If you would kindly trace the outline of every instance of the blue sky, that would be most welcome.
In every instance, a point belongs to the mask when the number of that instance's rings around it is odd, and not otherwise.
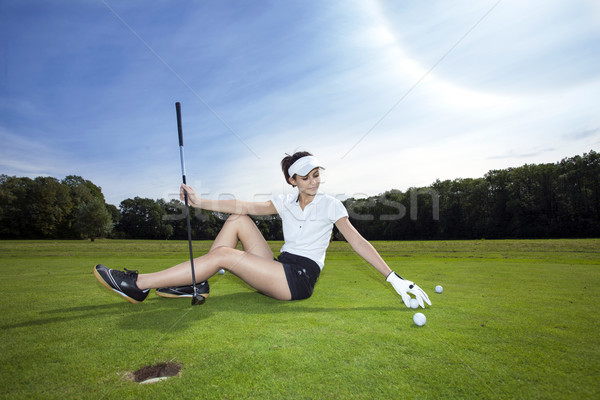
[[[281,1],[44,1],[0,1],[0,173],[28,177],[79,175],[101,186],[108,202],[115,205],[132,196],[172,199],[181,179],[174,102],[181,101],[188,182],[207,197],[261,200],[292,189],[284,183],[279,163],[284,154],[304,149],[313,152],[326,167],[324,191],[343,198],[377,194],[387,190],[429,185],[437,179],[476,178],[493,169],[555,161],[600,148],[600,3],[591,0],[535,1],[500,0],[482,1],[301,0]]]

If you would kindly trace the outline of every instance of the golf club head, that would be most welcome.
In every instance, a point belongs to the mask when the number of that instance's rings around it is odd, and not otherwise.
[[[196,305],[200,305],[204,303],[205,301],[205,297],[200,295],[201,296],[197,296],[195,294],[192,298],[192,306]]]

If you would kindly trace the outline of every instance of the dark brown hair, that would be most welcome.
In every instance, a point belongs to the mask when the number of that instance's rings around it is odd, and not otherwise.
[[[302,152],[297,152],[292,155],[286,153],[286,157],[283,158],[281,162],[281,166],[286,182],[287,183],[293,186],[289,181],[290,175],[289,177],[288,169],[292,166],[294,162],[303,157],[312,156],[310,152],[300,151]]]

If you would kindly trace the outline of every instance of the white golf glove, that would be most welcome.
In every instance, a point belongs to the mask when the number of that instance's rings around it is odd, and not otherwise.
[[[392,271],[387,277],[386,281],[391,283],[394,288],[401,297],[405,305],[410,309],[410,300],[411,298],[408,293],[413,294],[421,307],[425,309],[424,302],[431,306],[431,302],[428,297],[426,293],[418,286],[411,281],[406,280],[401,277]]]

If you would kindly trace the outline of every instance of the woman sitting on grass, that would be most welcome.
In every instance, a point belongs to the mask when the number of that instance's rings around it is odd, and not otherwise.
[[[279,195],[266,202],[246,202],[238,200],[211,200],[199,198],[191,186],[181,185],[181,199],[187,193],[189,204],[197,208],[231,214],[217,236],[208,253],[194,260],[195,272],[198,294],[208,298],[209,290],[207,280],[221,269],[229,271],[263,294],[279,300],[299,300],[309,298],[323,267],[334,223],[347,241],[358,254],[379,271],[401,296],[406,306],[410,307],[410,293],[415,296],[421,307],[431,303],[426,293],[415,284],[402,278],[392,271],[374,248],[350,223],[346,209],[339,200],[319,192],[321,163],[308,152],[298,152],[282,159],[281,166],[287,183],[298,189],[297,194]],[[190,260],[160,272],[139,275],[136,271],[118,271],[98,264],[94,269],[95,276],[104,285],[134,303],[142,302],[147,296],[151,288],[157,288],[157,294],[166,297],[190,297],[193,291]],[[284,243],[279,256],[275,258],[267,242],[248,215],[267,215],[278,214],[282,220]],[[242,243],[243,251],[236,249],[238,241]]]

